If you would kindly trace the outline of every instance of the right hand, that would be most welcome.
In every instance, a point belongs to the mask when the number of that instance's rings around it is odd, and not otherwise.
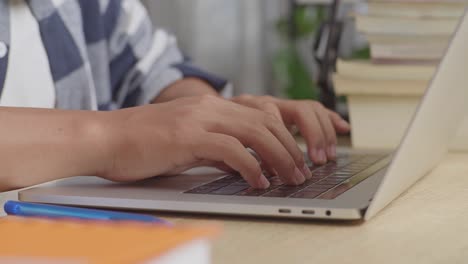
[[[282,122],[272,114],[237,104],[215,96],[198,96],[178,99],[170,102],[126,109],[103,113],[105,128],[107,132],[111,155],[105,168],[98,173],[101,177],[116,181],[135,181],[159,175],[178,173],[199,165],[227,166],[240,173],[251,186],[257,188],[267,188],[270,184],[263,173],[261,164],[246,148],[252,148],[266,166],[278,173],[284,183],[294,185],[302,184],[312,174],[305,163],[303,153],[297,145],[294,139]]]

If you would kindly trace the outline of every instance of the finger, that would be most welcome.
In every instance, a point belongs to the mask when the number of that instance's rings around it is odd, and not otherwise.
[[[266,171],[268,175],[273,176],[277,176],[278,174],[276,171],[273,167],[274,166],[269,165],[267,161],[263,160],[262,161],[260,156],[251,149],[249,148],[248,150],[251,155],[253,155],[260,164],[261,167],[263,171]]]
[[[222,172],[233,173],[237,171],[227,165],[223,162],[217,162],[209,166],[212,167],[217,168],[219,170],[224,171]]]
[[[295,125],[305,140],[307,145],[308,158],[315,164],[322,164],[326,163],[325,141],[325,137],[323,134],[320,123],[315,114],[309,107],[305,107],[304,101],[281,100],[276,104],[278,104],[286,124],[291,125]]]
[[[259,97],[255,98],[251,96],[245,95],[238,98],[234,98],[233,101],[246,106],[264,111],[268,113],[272,114],[282,122],[284,122],[283,121],[280,110],[278,108],[275,103],[271,102],[266,102]]]
[[[190,170],[191,168],[202,167],[212,167],[224,172],[232,173],[237,172],[223,162],[214,161],[210,160],[203,160],[199,162],[196,165],[191,167]]]
[[[294,132],[285,127],[280,110],[276,104],[272,102],[260,102],[256,103],[255,100],[251,100],[249,104],[251,107],[256,108],[265,112],[269,114],[275,118],[267,117],[266,123],[271,132],[275,135],[286,148],[293,158],[297,166],[301,171],[304,176],[308,179],[312,177],[312,174],[308,168],[305,163],[303,154],[292,135],[294,134]],[[269,173],[271,175],[277,175],[276,170],[270,165],[265,164],[265,168]]]
[[[214,133],[206,133],[194,143],[193,150],[193,155],[198,159],[205,159],[222,162],[241,174],[242,177],[254,188],[269,188],[269,182],[263,174],[259,163],[244,147],[239,140],[231,136]]]
[[[270,117],[269,120],[274,120],[278,123],[278,119],[262,111],[245,106],[232,103],[223,115],[231,117],[231,121],[219,123],[208,127],[209,131],[215,133],[226,134],[234,137],[241,141],[244,146],[251,148],[259,155],[261,160],[266,161],[274,168],[285,183],[290,184],[300,184],[304,182],[305,178],[303,174],[297,167],[295,161],[280,141],[272,133],[265,125],[266,117]]]
[[[222,162],[207,160],[201,160],[187,165],[178,167],[166,173],[168,175],[176,175],[181,174],[191,169],[198,167],[213,167],[218,169],[222,171],[230,173],[235,172],[235,170],[234,170]]]
[[[234,133],[239,133],[236,137],[240,139],[242,143],[251,148],[260,156],[261,160],[265,161],[275,169],[279,176],[286,184],[299,185],[305,181],[305,177],[302,172],[298,169],[294,160],[287,150],[275,136],[265,127],[250,124],[240,129]]]
[[[268,164],[268,162],[262,160],[260,164],[263,170],[266,174],[266,176],[278,176],[278,174],[272,165]]]
[[[271,114],[275,117],[282,123],[284,124],[280,111],[276,104],[268,102],[269,103],[263,103],[258,106],[259,109],[264,111],[267,113]]]
[[[265,117],[265,125],[280,142],[286,149],[293,159],[296,165],[301,171],[307,180],[313,176],[309,169],[305,162],[303,152],[299,147],[296,141],[282,121],[277,120],[275,117],[270,114]]]
[[[298,128],[301,134],[304,138],[307,144],[308,154],[309,158],[316,164],[322,164],[326,163],[325,141],[325,137],[323,134],[320,123],[313,111],[308,108],[301,107],[297,102],[292,102],[284,105],[285,111],[283,111],[285,118],[286,122],[295,124]]]
[[[328,111],[328,114],[335,128],[338,133],[347,133],[349,132],[351,128],[349,123],[345,120],[338,114],[337,113],[330,110],[326,110]]]
[[[328,160],[336,160],[336,147],[337,143],[336,132],[331,120],[330,121],[328,110],[324,106],[319,103],[313,102],[311,105],[314,110],[319,121],[321,125],[325,139],[326,144],[325,149],[327,156]]]
[[[282,118],[280,110],[276,104],[272,102],[266,102],[262,103],[258,103],[256,107],[260,110],[262,110],[268,115],[264,115],[264,121],[265,125],[281,143],[285,146],[286,150],[290,153],[294,160],[298,168],[302,170],[307,169],[301,172],[309,177],[310,172],[306,165],[304,168],[305,163],[302,151],[298,146],[294,138],[289,131],[285,125]]]
[[[273,134],[283,145],[292,157],[297,166],[300,170],[303,175],[308,179],[312,177],[312,175],[309,169],[306,165],[304,160],[304,156],[302,150],[298,146],[294,138],[284,124],[280,110],[276,103],[273,102],[274,99],[267,98],[261,103],[262,100],[246,100],[251,107],[256,108],[263,111],[267,113],[263,118],[266,126]]]

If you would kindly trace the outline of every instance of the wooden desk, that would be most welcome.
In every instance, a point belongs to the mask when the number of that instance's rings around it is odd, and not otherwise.
[[[216,223],[224,226],[224,232],[214,246],[214,264],[240,263],[244,264],[255,263],[341,263],[382,263],[468,263],[468,154],[449,154],[441,164],[430,174],[424,178],[370,221],[365,223],[334,223],[322,221],[305,222],[299,221],[211,216],[166,215],[168,219],[180,224],[194,224],[200,222]]]
[[[306,222],[233,218],[213,216],[173,216],[167,217],[177,223],[192,224],[198,222],[221,223],[224,227],[224,233],[214,246],[214,264],[244,263],[341,263],[468,263],[468,154],[450,154],[436,169],[369,222],[349,224],[322,222]]]

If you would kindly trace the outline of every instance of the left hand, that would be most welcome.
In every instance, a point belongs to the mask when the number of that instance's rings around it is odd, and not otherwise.
[[[316,164],[323,164],[330,160],[336,159],[336,152],[337,140],[336,133],[346,133],[350,131],[350,125],[336,113],[327,109],[320,102],[309,100],[289,100],[281,99],[270,96],[262,96],[242,95],[231,99],[232,101],[242,105],[258,109],[272,114],[282,121],[287,128],[297,127],[299,131],[304,138],[307,144],[307,150],[309,158]]]

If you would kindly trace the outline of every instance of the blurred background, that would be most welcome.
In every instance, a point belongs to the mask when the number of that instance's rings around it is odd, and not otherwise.
[[[144,0],[156,27],[162,27],[176,35],[183,50],[197,65],[230,80],[234,85],[234,95],[245,93],[260,95],[265,94],[294,99],[318,99],[327,107],[338,112],[351,121],[351,144],[358,148],[394,148],[398,145],[415,110],[419,103],[446,48],[459,20],[468,4],[467,0],[191,0]],[[462,130],[467,138],[462,145],[462,140],[455,140],[457,148],[468,149],[468,117]],[[375,133],[376,126],[380,132]]]
[[[227,78],[233,82],[236,94],[248,93],[255,94],[268,94],[298,98],[317,98],[317,88],[313,81],[316,77],[317,71],[312,52],[313,43],[320,24],[326,17],[329,7],[325,5],[299,6],[292,6],[293,1],[281,0],[180,0],[146,0],[145,3],[153,19],[155,26],[165,28],[177,36],[181,47],[198,65]],[[356,41],[353,36],[353,24],[349,22],[349,27],[346,31],[348,36],[346,43],[342,43],[341,53],[346,56],[350,54]],[[297,37],[292,37],[290,30],[291,22],[295,23]],[[353,6],[346,5],[341,8],[342,14]]]

